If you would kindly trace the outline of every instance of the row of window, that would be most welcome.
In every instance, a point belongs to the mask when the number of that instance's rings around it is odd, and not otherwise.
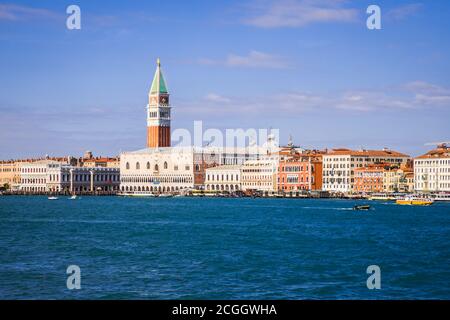
[[[109,181],[114,182],[118,182],[119,180],[119,174],[94,174],[93,177],[93,181],[98,182],[105,182]],[[70,182],[70,174],[61,174],[63,175],[55,174],[51,174],[48,176],[50,182],[59,182],[60,177],[61,175],[61,182]],[[73,181],[78,182],[86,182],[91,181],[91,174],[74,174],[73,177]]]
[[[242,171],[246,173],[252,173],[269,172],[274,172],[274,169],[269,168],[267,169],[250,169],[244,168]]]
[[[30,167],[28,168],[22,168],[21,171],[23,173],[45,173],[47,168],[45,167]]]
[[[414,163],[416,165],[422,166],[423,165],[431,165],[431,164],[435,165],[439,164],[440,165],[450,165],[450,159],[436,159],[434,160],[415,160]]]
[[[224,190],[229,191],[240,190],[240,186],[238,185],[229,184],[223,185],[219,185],[209,184],[205,186],[206,190],[215,190],[222,191]]]
[[[433,183],[428,183],[416,182],[416,189],[426,189],[435,190],[438,185],[438,187],[439,189],[447,191],[450,191],[450,183],[437,183],[439,184]]]
[[[304,165],[306,166],[300,165],[302,166],[299,165],[295,166],[282,166],[281,169],[282,172],[293,172],[308,171],[309,169],[309,165]],[[314,167],[315,166],[311,165],[311,170],[314,171]]]
[[[323,161],[324,163],[329,162],[343,162],[347,161],[356,162],[354,161],[361,162],[371,162],[375,163],[388,162],[399,163],[401,162],[405,159],[403,158],[362,158],[346,157],[348,158],[336,157],[323,157]]]
[[[164,118],[169,118],[170,116],[170,111],[166,110],[160,110],[160,112],[159,117]],[[149,113],[149,117],[152,118],[158,118],[158,112],[156,111],[150,111]]]
[[[216,181],[214,180],[221,181],[219,180],[226,181],[238,181],[239,179],[239,175],[237,174],[220,174],[222,175],[216,174],[217,175],[211,174],[207,174],[206,180],[209,181]]]
[[[140,170],[141,169],[141,165],[140,162],[136,162],[135,164],[135,168],[136,170]],[[151,169],[151,165],[150,162],[147,162],[146,165],[146,169],[149,170]],[[159,166],[160,165],[156,164],[154,166],[154,171],[159,171]],[[125,168],[126,166],[126,170],[130,170],[130,164],[131,163],[127,162]],[[164,162],[163,167],[164,169],[168,169],[168,163],[166,162]],[[190,170],[190,166],[189,165],[185,165],[185,170],[188,171]],[[175,165],[174,167],[174,171],[178,171],[178,165]],[[196,171],[199,171],[200,169],[199,165],[196,165]]]
[[[193,179],[192,180],[192,176],[160,176],[156,177],[152,176],[121,176],[121,182],[124,183],[155,183],[153,184],[162,183],[192,183]]]
[[[287,184],[301,183],[305,182],[308,183],[309,181],[309,177],[297,176],[290,176],[286,177],[282,177],[281,179],[281,183],[289,183]],[[311,177],[311,183],[314,183],[314,177]],[[278,181],[279,182],[280,182],[279,178]]]
[[[427,172],[434,173],[438,172],[443,173],[450,173],[450,167],[445,167],[443,168],[415,168],[415,172],[418,173],[429,173]]]

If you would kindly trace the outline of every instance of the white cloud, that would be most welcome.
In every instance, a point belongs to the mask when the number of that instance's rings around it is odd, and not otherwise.
[[[411,112],[418,112],[422,110],[450,108],[450,89],[424,82],[417,81],[393,88],[382,90],[368,90],[362,91],[354,90],[337,93],[333,95],[321,94],[315,94],[304,92],[289,92],[270,95],[235,97],[227,97],[213,93],[208,94],[204,99],[204,103],[192,102],[181,103],[181,107],[176,111],[184,113],[220,116],[238,115],[242,118],[246,116],[251,118],[260,115],[267,117],[290,117],[305,113],[318,112],[328,112],[332,111],[365,113],[398,111]],[[227,108],[220,108],[220,104],[226,104]]]
[[[282,57],[254,50],[252,50],[246,55],[239,55],[231,53],[225,59],[221,60],[217,60],[205,58],[199,59],[198,62],[205,65],[222,65],[230,67],[236,67],[259,68],[274,68],[278,69],[283,68],[287,68],[288,64]]]
[[[440,107],[444,106],[450,107],[450,88],[447,88],[433,84],[428,83],[423,81],[416,81],[408,83],[403,87],[408,91],[415,95],[414,99],[414,103],[418,105],[434,106],[438,106]]]
[[[244,23],[252,26],[268,28],[283,27],[300,27],[314,23],[339,22],[348,22],[355,21],[358,15],[358,9],[343,7],[345,1],[337,0],[287,0],[281,1],[272,1],[268,6],[267,4],[251,7],[255,12],[252,17],[243,20]]]
[[[227,103],[231,101],[230,99],[213,93],[209,93],[209,94],[205,96],[205,100],[212,102],[223,103]]]
[[[397,20],[401,20],[411,16],[415,14],[422,8],[422,4],[418,3],[412,3],[414,4],[409,4],[397,7],[387,11],[386,16],[388,19]]]
[[[434,95],[435,94],[445,94],[450,95],[450,89],[440,86],[422,81],[415,81],[407,83],[403,86],[406,90],[415,93],[430,94]]]
[[[0,20],[6,20],[13,21],[33,19],[38,19],[36,18],[45,19],[54,19],[62,16],[52,11],[45,9],[31,7],[13,4],[0,4]]]

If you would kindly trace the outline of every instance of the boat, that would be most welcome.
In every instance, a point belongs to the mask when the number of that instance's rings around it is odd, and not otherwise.
[[[49,198],[48,196],[48,200],[58,200],[58,197],[54,196],[50,196]]]
[[[396,200],[396,204],[403,205],[410,205],[425,206],[432,205],[434,202],[434,200],[427,198],[412,196],[409,196],[399,199]]]
[[[353,210],[370,210],[370,205],[355,205],[353,208]]]
[[[450,200],[450,193],[436,193],[438,194],[430,195],[434,201],[442,201],[449,202]]]
[[[379,193],[377,194],[373,194],[369,197],[367,198],[370,200],[390,201],[395,201],[396,199],[397,198],[393,195],[384,193]]]
[[[171,197],[174,195],[166,193],[163,193],[159,195],[159,197],[168,198],[166,197]]]
[[[118,196],[131,197],[156,197],[157,195],[153,193],[148,192],[144,192],[134,191],[136,192],[123,193],[119,193],[117,194]]]
[[[69,198],[67,199],[71,200],[76,200],[78,197],[75,195],[73,195]]]

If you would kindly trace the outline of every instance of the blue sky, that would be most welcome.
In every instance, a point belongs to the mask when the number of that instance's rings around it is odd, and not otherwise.
[[[424,143],[450,140],[450,3],[446,1],[333,1],[329,0],[265,1],[53,1],[0,1],[0,159],[49,155],[79,155],[85,150],[92,150],[94,154],[113,155],[145,146],[145,107],[157,57],[161,58],[164,75],[172,95],[173,115],[172,128],[192,129],[194,120],[202,120],[204,128],[280,128],[281,143],[286,143],[290,133],[296,144],[309,148],[341,147],[390,148],[416,156],[431,148]],[[382,13],[382,30],[366,29],[366,9],[369,4],[380,5]],[[67,30],[65,7],[75,3],[81,7],[81,30]]]

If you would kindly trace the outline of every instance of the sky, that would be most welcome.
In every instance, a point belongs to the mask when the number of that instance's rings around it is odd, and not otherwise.
[[[264,0],[216,1],[59,1],[0,1],[0,159],[45,156],[79,156],[87,149],[98,155],[116,156],[119,152],[144,148],[146,141],[146,103],[158,56],[171,95],[172,113],[172,129],[183,128],[193,131],[193,121],[202,120],[204,129],[263,128],[279,128],[281,144],[286,144],[290,135],[297,146],[320,149],[338,147],[376,149],[387,147],[416,157],[434,147],[428,143],[450,141],[450,2],[445,0],[427,1]],[[371,3],[381,7],[381,30],[368,30],[366,9]],[[66,8],[74,3],[81,8],[81,30],[68,30]]]

